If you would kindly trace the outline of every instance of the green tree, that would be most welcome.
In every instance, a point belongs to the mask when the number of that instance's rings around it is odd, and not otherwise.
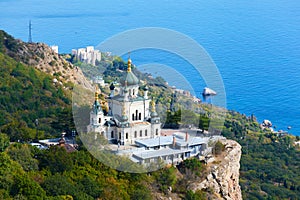
[[[9,145],[9,141],[10,143],[9,138],[6,134],[0,133],[0,152],[4,152],[4,151]]]
[[[214,146],[213,148],[213,152],[215,155],[219,155],[225,150],[225,146],[222,142],[218,141],[217,141]]]
[[[33,155],[31,152],[31,148],[26,144],[21,144],[18,143],[14,144],[9,147],[7,152],[11,158],[17,162],[22,166],[25,171],[37,170],[38,168],[38,160],[37,160],[32,157]]]
[[[176,129],[180,127],[182,118],[181,117],[181,110],[177,110],[179,111],[172,112],[168,111],[167,114],[166,122],[165,123],[164,128],[174,128]]]
[[[207,198],[206,193],[202,191],[198,190],[195,192],[191,191],[193,190],[188,190],[186,193],[185,198],[184,196],[184,200],[206,200]]]
[[[48,177],[47,177],[42,185],[48,196],[70,195],[73,196],[76,192],[76,187],[69,181],[67,177],[63,176],[62,174],[56,173],[55,175]]]
[[[191,171],[192,173],[198,175],[196,176],[200,176],[201,174],[205,169],[205,167],[203,163],[196,158],[190,158],[192,159],[188,159],[184,160],[182,164],[180,164],[179,168],[181,169],[179,170],[185,173],[188,173],[188,171]]]
[[[131,194],[131,199],[142,200],[152,200],[151,194],[149,190],[150,189],[144,186],[145,185],[137,184],[139,185],[135,185],[135,188],[133,194]]]
[[[168,189],[168,187],[173,187],[177,180],[176,175],[176,169],[175,167],[171,167],[169,168],[165,168],[158,171],[154,173],[154,175],[156,179],[159,184],[161,191],[164,191],[162,192],[167,193]]]
[[[4,199],[11,200],[10,196],[8,191],[4,189],[0,189],[0,199]]]
[[[43,169],[49,169],[52,173],[61,172],[67,171],[72,169],[73,167],[73,162],[72,158],[69,153],[67,153],[65,149],[61,147],[57,146],[51,146],[49,150],[41,152],[41,153],[42,154],[38,155],[38,159],[40,162],[39,166]]]
[[[39,196],[39,199],[41,199],[46,196],[44,195],[46,194],[44,190],[42,189],[40,185],[33,180],[29,178],[27,174],[19,175],[19,174],[15,176],[15,181],[11,191],[11,194],[15,196],[15,195],[20,194],[26,196],[31,199],[37,199]]]
[[[83,191],[95,199],[101,196],[102,190],[102,189],[97,182],[90,177],[88,176],[85,177],[81,180],[80,181],[81,186],[83,190],[81,191]]]
[[[199,127],[202,131],[202,133],[206,130],[208,130],[210,121],[209,117],[206,115],[200,115],[199,123]]]

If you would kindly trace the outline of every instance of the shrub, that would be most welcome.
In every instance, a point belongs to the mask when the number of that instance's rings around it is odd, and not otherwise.
[[[9,138],[6,134],[0,133],[0,152],[3,152],[9,145],[9,141],[10,143]]]
[[[213,147],[213,151],[214,155],[219,155],[225,150],[225,146],[222,142],[218,141],[215,143],[214,149]]]

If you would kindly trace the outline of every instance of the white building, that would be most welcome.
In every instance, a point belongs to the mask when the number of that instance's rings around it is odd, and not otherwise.
[[[87,128],[87,132],[93,132],[98,133],[105,137],[111,144],[119,144],[113,151],[118,155],[125,155],[134,162],[146,165],[163,161],[166,164],[178,164],[187,158],[196,157],[200,158],[210,154],[212,148],[208,146],[209,141],[214,142],[220,139],[225,139],[221,136],[215,136],[207,137],[203,136],[198,136],[198,130],[172,130],[172,133],[161,137],[161,125],[160,118],[156,112],[154,101],[150,104],[150,100],[148,96],[148,87],[144,86],[144,92],[143,96],[138,96],[139,82],[140,82],[131,70],[131,61],[129,58],[127,72],[121,80],[121,86],[119,95],[114,95],[114,91],[115,87],[113,83],[109,86],[111,91],[108,101],[109,109],[107,117],[104,115],[98,97],[99,93],[96,90],[95,97],[95,101],[90,116],[90,123]]]
[[[98,84],[103,87],[104,85],[105,87],[105,82],[102,76],[96,76],[92,78],[92,83],[94,84]]]
[[[72,53],[70,53],[76,57],[76,58],[82,62],[86,62],[84,63],[95,65],[96,63],[96,61],[101,61],[101,52],[99,50],[95,50],[93,46],[88,46],[85,48],[80,48],[76,50],[77,49],[72,49]]]
[[[112,143],[123,145],[134,145],[136,140],[154,138],[160,136],[161,132],[161,127],[160,118],[155,110],[155,105],[153,101],[150,109],[150,100],[148,96],[148,88],[145,87],[143,96],[138,96],[139,84],[139,80],[131,70],[131,61],[129,58],[128,63],[128,68],[126,74],[121,80],[121,84],[120,93],[115,96],[114,91],[115,87],[112,83],[110,87],[111,93],[108,100],[109,110],[108,115],[104,116],[98,97],[98,91],[96,91],[94,105],[93,103],[93,108],[90,114],[90,123],[87,128],[87,132],[94,132],[99,133],[107,138]]]
[[[58,54],[58,46],[57,45],[53,45],[49,47],[54,51],[54,52]]]

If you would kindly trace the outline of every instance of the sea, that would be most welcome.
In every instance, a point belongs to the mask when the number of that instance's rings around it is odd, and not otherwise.
[[[175,31],[183,34],[195,41],[204,48],[215,64],[222,78],[226,94],[226,108],[248,115],[254,114],[260,123],[266,118],[276,126],[276,130],[283,130],[300,136],[300,0],[294,0],[195,0],[179,0],[175,1],[167,0],[84,0],[42,0],[0,0],[0,28],[17,38],[28,41],[29,37],[28,25],[30,20],[32,25],[32,40],[50,45],[59,45],[59,53],[70,53],[72,49],[88,46],[96,46],[110,37],[128,30],[149,27],[157,27]],[[140,49],[130,53],[131,61],[143,72],[149,72],[154,76],[161,76],[167,80],[169,84],[184,89],[190,89],[194,95],[200,97],[206,82],[201,77],[195,75],[195,69],[183,58],[171,52],[157,49]],[[128,55],[119,55],[126,59]]]

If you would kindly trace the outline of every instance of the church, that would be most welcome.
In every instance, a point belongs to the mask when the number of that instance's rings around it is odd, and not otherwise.
[[[160,118],[157,113],[155,107],[155,103],[148,96],[148,88],[146,85],[143,89],[143,96],[139,96],[139,87],[140,81],[131,70],[131,60],[129,57],[128,62],[128,68],[124,75],[120,81],[121,85],[119,94],[115,95],[114,93],[115,87],[112,82],[110,86],[110,94],[108,100],[109,111],[107,115],[104,115],[98,96],[100,91],[95,91],[95,100],[90,115],[90,123],[87,128],[87,132],[94,132],[99,133],[107,139],[111,143],[122,145],[134,145],[137,140],[149,139],[159,137],[161,134],[161,125]]]

